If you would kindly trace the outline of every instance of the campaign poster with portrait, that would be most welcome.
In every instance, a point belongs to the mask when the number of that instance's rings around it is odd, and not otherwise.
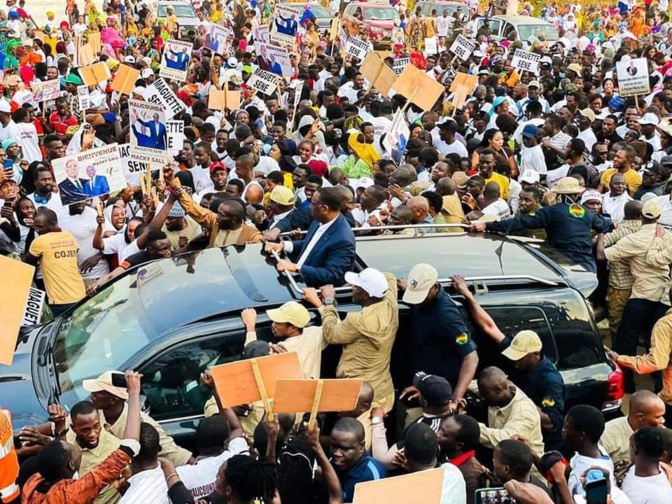
[[[48,101],[57,99],[60,95],[60,82],[57,78],[56,80],[50,80],[36,83],[32,85],[32,89],[35,103],[36,102]]]
[[[129,100],[130,126],[130,135],[132,147],[140,152],[150,154],[163,155],[167,147],[167,136],[165,110],[160,104],[145,102],[138,100]]]
[[[300,15],[293,9],[278,5],[276,5],[272,25],[270,32],[270,41],[274,44],[281,46],[285,46],[294,47],[299,27],[299,23]]]
[[[234,35],[232,31],[222,26],[212,23],[209,32],[206,37],[206,44],[213,52],[221,54],[225,49],[230,48],[234,39]]]
[[[165,78],[182,82],[186,81],[187,73],[191,56],[191,52],[193,47],[192,43],[179,40],[170,39],[165,42],[161,60],[159,76]]]
[[[616,63],[616,71],[620,95],[625,97],[630,96],[650,94],[650,88],[649,73],[648,66],[648,62],[646,58],[632,58],[628,60],[621,60]]]
[[[140,175],[149,171],[153,172],[160,169],[165,165],[167,160],[164,153],[159,155],[153,154],[142,153],[132,148],[131,143],[117,145],[122,167],[126,181],[129,185],[136,186],[141,186]]]
[[[119,153],[117,144],[111,144],[103,147],[82,151],[77,154],[52,160],[55,177],[63,205],[68,205],[92,198],[115,193],[126,187],[126,180]]]
[[[289,51],[284,48],[272,45],[255,42],[255,51],[257,55],[257,63],[260,69],[281,76],[292,76],[294,72],[289,57]]]

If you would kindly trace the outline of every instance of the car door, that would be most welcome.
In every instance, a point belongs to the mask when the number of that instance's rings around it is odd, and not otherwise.
[[[491,19],[490,22],[490,28],[491,34],[492,36],[497,38],[498,40],[502,38],[502,32],[501,34],[502,25],[502,21],[497,19]]]

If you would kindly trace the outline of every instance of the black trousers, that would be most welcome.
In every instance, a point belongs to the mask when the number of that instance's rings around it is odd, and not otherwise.
[[[665,313],[670,308],[665,304],[644,299],[630,299],[627,303],[624,310],[622,320],[615,338],[613,350],[618,354],[635,356],[640,339],[644,341],[644,347],[648,350],[650,346],[651,332],[655,324]],[[632,371],[624,369],[625,387],[626,393],[635,393],[634,375]],[[662,388],[662,374],[658,372],[651,375],[657,392]]]

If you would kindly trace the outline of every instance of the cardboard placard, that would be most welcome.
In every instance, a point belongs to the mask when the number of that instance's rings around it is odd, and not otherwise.
[[[387,96],[390,90],[394,84],[397,78],[393,70],[386,65],[381,57],[372,50],[366,56],[359,70],[370,83],[372,88],[379,90],[383,96]]]
[[[77,87],[77,93],[80,110],[85,110],[89,109],[91,105],[89,91],[87,85],[81,85]]]
[[[355,36],[349,36],[345,45],[346,52],[354,57],[358,58],[360,61],[364,59],[369,51],[370,45],[368,41],[365,41]]]
[[[437,504],[441,502],[444,471],[443,467],[395,477],[355,484],[353,504],[378,504],[392,501],[396,504]]]
[[[317,406],[317,412],[345,412],[355,410],[363,380],[350,379],[298,380],[289,380],[283,379],[276,382],[273,411],[277,413],[295,413],[312,411],[319,381],[323,383],[321,397]]]
[[[166,41],[162,52],[159,75],[161,77],[182,82],[186,81],[187,72],[191,59],[191,52],[193,48],[193,44],[185,41],[171,39]]]
[[[135,83],[140,75],[140,71],[125,64],[121,64],[119,67],[111,84],[112,89],[122,94],[130,95],[132,90],[135,86]]]
[[[77,62],[80,67],[88,66],[96,59],[96,55],[93,50],[92,46],[90,44],[86,44],[79,47],[77,54]]]
[[[520,49],[516,49],[510,65],[519,70],[534,73],[535,75],[539,73],[539,63],[541,58],[541,54],[533,53]]]
[[[101,34],[100,32],[90,32],[88,38],[88,43],[91,47],[95,56],[102,51]]]
[[[47,81],[39,81],[32,85],[32,89],[34,97],[34,101],[37,102],[48,101],[57,99],[60,95],[60,80],[49,80]]]
[[[150,86],[146,88],[144,95],[145,100],[149,102],[161,105],[165,110],[165,115],[166,119],[171,119],[179,113],[185,110],[184,102],[180,101],[165,80],[158,78]]]
[[[42,314],[46,298],[46,292],[32,287],[31,286],[22,321],[22,326],[29,326],[38,324],[41,322]]]
[[[395,86],[396,91],[406,97],[412,103],[426,111],[430,110],[441,96],[445,90],[444,86],[413,65],[408,65],[397,79]]]
[[[79,73],[84,83],[88,86],[94,86],[111,78],[111,74],[108,66],[103,61],[92,65],[80,68]]]
[[[624,96],[645,95],[650,93],[650,85],[647,58],[634,58],[627,61],[618,61],[616,64],[616,70],[619,87],[619,95]]]
[[[452,101],[451,101],[455,109],[460,109],[464,106],[465,102],[471,91],[467,86],[463,85],[459,85],[453,94]]]
[[[35,270],[34,266],[0,255],[0,265],[4,286],[0,291],[0,340],[0,364],[8,365],[12,364],[20,327],[22,326]]]
[[[476,47],[476,43],[467,39],[467,38],[462,35],[458,35],[449,50],[459,58],[464,61],[466,61],[472,53]]]
[[[438,42],[437,37],[432,37],[430,38],[426,38],[424,39],[425,45],[425,49],[424,51],[426,55],[434,55],[438,54]]]
[[[296,352],[290,352],[253,359],[248,359],[212,367],[211,372],[221,404],[225,407],[232,407],[244,404],[249,404],[261,400],[262,396],[255,378],[252,361],[256,361],[264,388],[269,399],[275,397],[277,381],[282,379],[299,380],[303,375]]]
[[[183,148],[184,132],[184,121],[180,120],[166,120],[167,140],[167,149],[169,152],[177,154]]]
[[[227,109],[232,110],[236,109],[240,107],[241,93],[239,90],[235,91],[229,90],[221,90],[211,89],[208,98],[208,108],[212,110],[223,110]]]
[[[470,75],[462,72],[458,72],[454,78],[449,90],[454,93],[460,86],[464,86],[468,88],[470,93],[478,83],[478,75]]]

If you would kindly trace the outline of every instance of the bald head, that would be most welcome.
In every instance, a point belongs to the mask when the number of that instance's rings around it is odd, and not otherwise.
[[[630,409],[628,415],[628,421],[633,430],[637,430],[642,427],[648,426],[653,427],[658,427],[664,425],[665,404],[659,396],[652,392],[647,390],[641,390],[633,394],[630,401]]]
[[[486,367],[480,374],[478,378],[478,387],[480,395],[488,406],[499,407],[503,407],[509,404],[513,398],[513,394],[506,375],[502,370],[496,367]]]
[[[496,182],[490,182],[485,185],[483,193],[483,197],[488,201],[497,201],[500,197],[500,185]]]
[[[420,223],[427,218],[429,211],[429,204],[427,199],[421,196],[415,196],[410,198],[407,202],[406,206],[411,210],[413,216],[412,220],[413,224]]]
[[[449,196],[454,194],[457,190],[457,185],[453,179],[449,177],[442,177],[436,184],[436,192],[442,196]]]
[[[641,217],[642,205],[641,201],[635,200],[627,202],[624,206],[624,218],[628,220],[640,220]]]

